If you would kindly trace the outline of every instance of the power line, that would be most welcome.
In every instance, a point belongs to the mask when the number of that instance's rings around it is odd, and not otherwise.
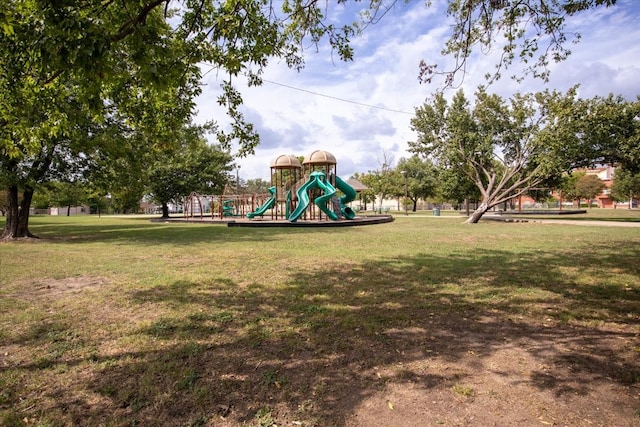
[[[346,99],[324,94],[317,92],[309,90],[296,87],[282,83],[271,81],[266,79],[262,79],[262,81],[302,92],[308,93],[314,95],[323,97],[339,101],[369,108],[377,109],[390,112],[409,115],[414,115],[414,113],[410,113],[405,111],[392,109],[358,102]]]
[[[377,106],[372,105],[363,103],[317,92],[289,85],[282,83],[269,80],[262,78],[261,77],[261,81],[298,91],[308,93],[317,96],[323,97],[334,100],[364,107],[390,112],[401,114],[410,115],[414,116],[414,113]],[[203,63],[203,65],[208,65],[211,69],[205,73],[205,75],[212,71],[215,67],[212,65],[207,63]],[[248,74],[242,73],[242,74],[246,76]]]

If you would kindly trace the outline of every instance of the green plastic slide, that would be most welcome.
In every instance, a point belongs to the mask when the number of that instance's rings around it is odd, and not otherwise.
[[[339,198],[341,214],[348,219],[354,219],[356,215],[354,211],[349,207],[345,205],[354,200],[358,196],[354,188],[337,176],[335,176],[336,187],[345,194]]]
[[[295,210],[288,217],[289,221],[294,222],[299,219],[307,208],[310,202],[308,194],[308,190],[317,188],[323,191],[325,194],[315,199],[315,203],[327,216],[330,220],[337,220],[339,219],[336,213],[327,208],[326,203],[335,195],[336,190],[330,183],[326,181],[326,176],[323,172],[317,171],[311,173],[308,180],[301,186],[297,189],[298,204]]]
[[[272,185],[268,190],[271,195],[264,204],[254,211],[246,214],[246,218],[253,218],[257,216],[262,216],[267,210],[271,209],[275,205],[276,197],[276,187]]]

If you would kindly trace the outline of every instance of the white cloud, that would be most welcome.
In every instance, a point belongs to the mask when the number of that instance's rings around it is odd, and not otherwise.
[[[355,62],[342,63],[323,46],[317,54],[314,48],[309,48],[305,70],[297,73],[276,60],[265,70],[263,87],[249,87],[239,84],[245,100],[244,113],[255,125],[261,136],[262,142],[255,155],[239,160],[241,178],[248,179],[258,177],[269,180],[269,161],[281,154],[307,155],[313,150],[322,149],[333,153],[338,162],[338,173],[343,176],[379,169],[385,153],[398,159],[411,155],[406,152],[407,142],[416,138],[410,128],[410,120],[415,107],[420,106],[437,87],[418,84],[418,63],[422,59],[429,63],[451,64],[451,58],[441,58],[440,52],[450,29],[444,14],[445,1],[437,1],[428,9],[421,0],[407,3],[398,2],[377,25],[369,26],[363,35],[352,40],[355,51]],[[503,73],[504,77],[489,89],[507,97],[516,91],[525,92],[548,88],[564,90],[579,82],[581,96],[620,94],[634,100],[640,91],[640,2],[621,0],[616,6],[580,14],[569,21],[568,30],[577,30],[583,34],[579,44],[571,46],[572,54],[568,61],[551,65],[552,74],[549,83],[527,79],[520,85],[509,78],[511,70]],[[484,82],[484,74],[493,71],[499,52],[494,51],[490,56],[475,55],[469,63],[468,72],[461,86],[469,96]],[[198,103],[200,120],[227,121],[216,101],[220,79],[213,72],[207,75],[208,85]],[[351,23],[358,4],[329,11],[332,19]]]

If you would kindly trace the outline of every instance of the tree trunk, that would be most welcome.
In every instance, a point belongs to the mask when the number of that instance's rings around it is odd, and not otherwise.
[[[469,218],[464,222],[468,224],[473,224],[478,223],[478,222],[483,215],[488,211],[489,207],[488,203],[482,202]]]
[[[169,218],[169,208],[167,203],[166,202],[162,202],[162,218]]]
[[[67,217],[71,216],[70,215],[70,213],[71,205],[68,205],[67,213]]]
[[[22,200],[18,204],[18,196],[19,192],[18,187],[13,185],[8,187],[7,191],[8,203],[8,207],[5,226],[0,239],[23,238],[28,237],[37,237],[30,233],[28,227],[29,215],[29,211],[33,194],[33,188],[25,188]]]

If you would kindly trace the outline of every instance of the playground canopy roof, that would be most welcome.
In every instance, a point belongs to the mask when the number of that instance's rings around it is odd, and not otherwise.
[[[299,159],[294,155],[281,155],[272,160],[271,165],[272,168],[276,168],[280,169],[285,168],[301,168],[302,164],[301,166]]]
[[[320,150],[315,150],[304,159],[303,164],[321,164],[336,165],[337,161],[334,155],[326,151]]]
[[[348,184],[357,192],[368,190],[370,189],[360,181],[352,177],[344,181]]]

